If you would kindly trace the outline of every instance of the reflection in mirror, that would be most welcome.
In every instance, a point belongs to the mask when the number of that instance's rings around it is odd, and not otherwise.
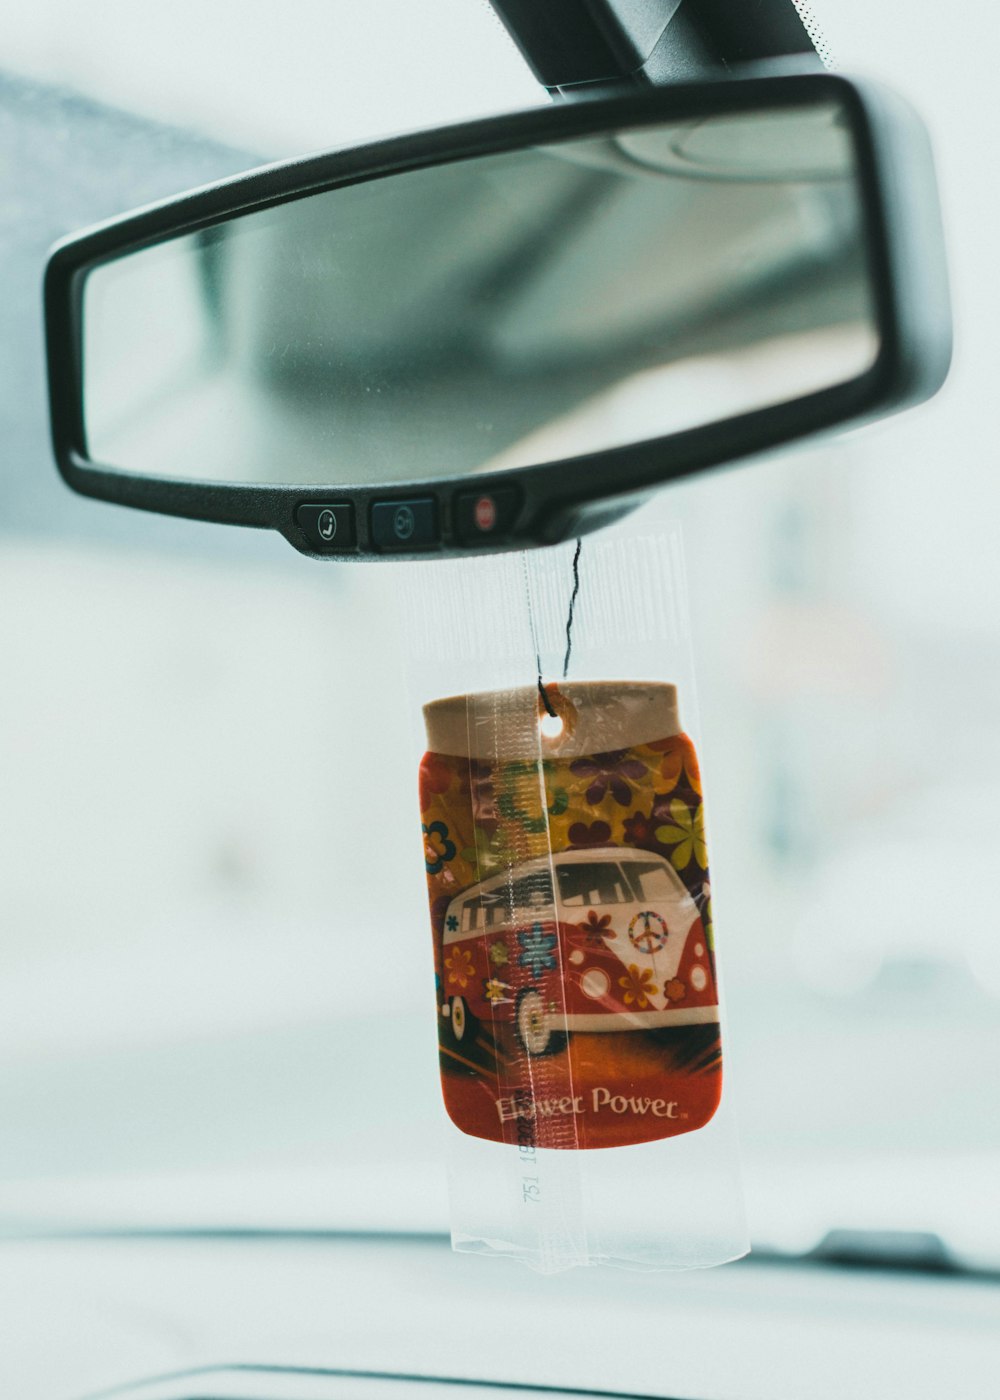
[[[88,454],[95,463],[130,472],[195,480],[332,486],[426,480],[530,465],[658,437],[789,400],[854,379],[872,366],[878,350],[852,143],[838,103],[718,116],[429,167],[303,197],[98,265],[84,288],[84,402]]]

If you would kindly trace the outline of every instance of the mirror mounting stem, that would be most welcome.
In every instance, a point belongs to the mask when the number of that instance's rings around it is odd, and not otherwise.
[[[793,0],[764,0],[754,5],[726,0],[543,0],[489,0],[493,8],[540,83],[556,98],[573,99],[703,78],[721,78],[733,68],[775,59],[799,57],[803,68],[823,65]]]

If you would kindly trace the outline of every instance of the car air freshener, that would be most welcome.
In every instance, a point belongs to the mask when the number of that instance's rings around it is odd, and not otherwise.
[[[679,726],[676,688],[666,683],[592,682],[550,686],[537,693],[491,692],[439,700],[424,706],[428,746],[420,771],[420,803],[434,946],[442,1087],[448,1115],[462,1132],[492,1141],[570,1149],[617,1147],[688,1133],[706,1125],[718,1106],[721,1084],[718,995],[713,960],[708,863],[703,824],[701,782],[694,746]],[[534,699],[538,730],[504,722],[503,712],[528,713]]]
[[[711,911],[726,908],[725,872],[714,871],[710,892],[700,773],[696,679],[680,531],[637,527],[635,518],[567,546],[412,566],[398,589],[414,730],[414,769],[420,764],[421,845],[412,841],[414,899],[424,882],[430,898],[435,1003],[426,1003],[428,1070],[435,1050],[446,1113],[440,1115],[453,1245],[456,1250],[509,1257],[543,1273],[607,1262],[642,1268],[706,1267],[738,1257],[748,1248],[730,1074],[722,1069],[719,1026],[725,1027]],[[427,941],[424,909],[405,936]]]

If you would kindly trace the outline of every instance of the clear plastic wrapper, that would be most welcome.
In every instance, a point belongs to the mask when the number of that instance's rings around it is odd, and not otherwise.
[[[544,1272],[600,1262],[659,1268],[708,1266],[740,1256],[747,1248],[737,1147],[722,1049],[724,1043],[701,776],[697,755],[694,680],[680,534],[619,530],[553,549],[412,567],[403,590],[410,690],[418,722],[420,815],[429,900],[442,1090],[451,1125],[450,1176],[453,1242],[457,1249],[511,1255]],[[442,598],[448,599],[448,626],[439,627]]]

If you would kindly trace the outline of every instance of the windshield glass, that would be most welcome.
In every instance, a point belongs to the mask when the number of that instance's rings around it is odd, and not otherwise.
[[[71,495],[59,481],[48,449],[39,288],[48,243],[83,225],[268,159],[546,100],[490,10],[458,0],[372,0],[367,6],[108,3],[96,8],[45,0],[7,13],[0,85],[0,237],[5,309],[0,336],[0,644],[0,833],[0,1119],[3,1227],[45,1222],[440,1229],[448,1219],[417,792],[391,567],[316,568],[275,536],[112,510]],[[946,70],[904,0],[841,0],[820,15],[840,67],[879,74],[917,103],[935,137],[952,269],[958,351],[951,381],[935,402],[889,423],[677,487],[646,511],[683,522],[694,619],[715,908],[753,1237],[798,1250],[837,1227],[935,1230],[963,1255],[1000,1260],[995,1191],[1000,1172],[1000,874],[994,851],[1000,796],[1000,565],[995,541],[1000,482],[995,467],[995,190],[981,158],[1000,134],[981,0],[961,0],[948,11],[948,44],[975,50]],[[559,870],[563,902],[632,898],[620,871],[598,874]],[[666,875],[641,866],[630,874],[650,899]]]
[[[675,886],[665,862],[655,864],[633,863],[628,867],[637,896],[644,900],[653,901],[657,899],[669,898],[676,893]]]
[[[557,867],[560,903],[568,906],[598,904],[612,904],[624,902],[632,897],[625,883],[621,867],[617,864],[604,861],[589,861],[585,864],[570,864]]]

